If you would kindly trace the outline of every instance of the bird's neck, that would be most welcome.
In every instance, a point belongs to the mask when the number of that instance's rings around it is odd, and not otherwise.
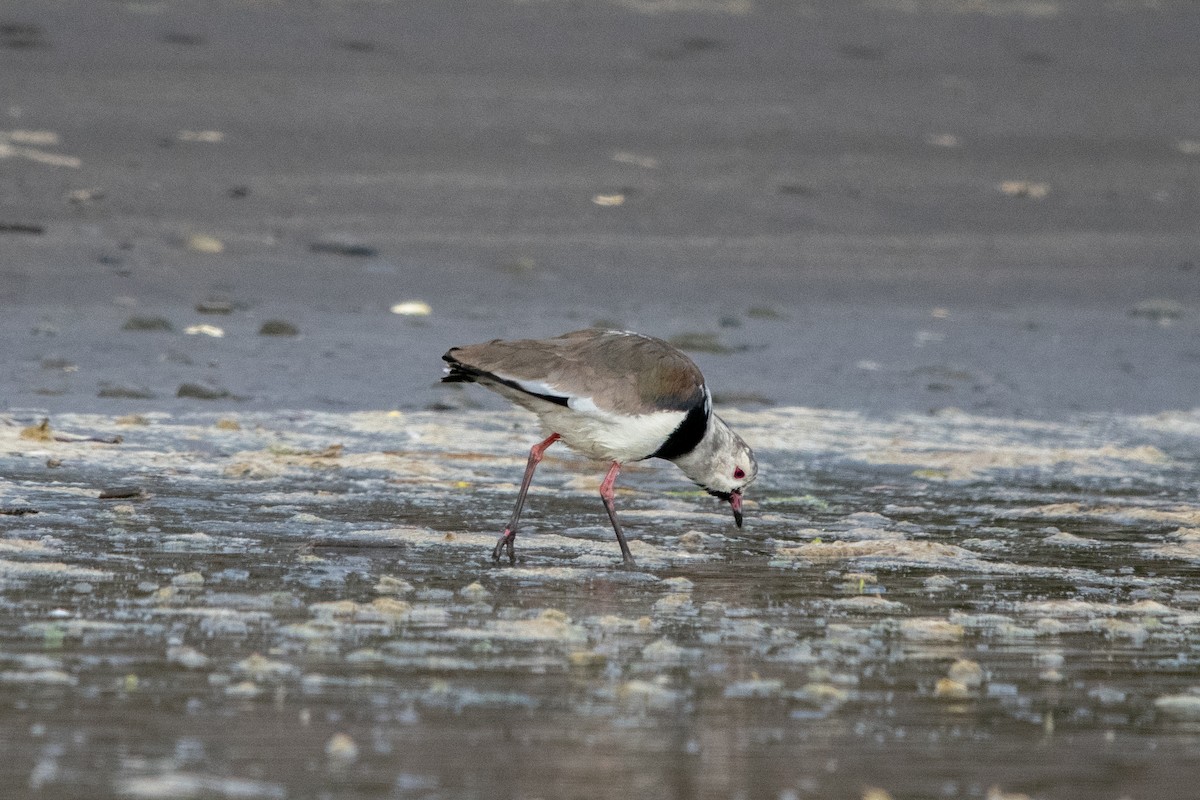
[[[729,448],[733,445],[735,435],[725,422],[715,414],[710,414],[704,435],[692,450],[672,460],[692,481],[704,484],[717,453]]]

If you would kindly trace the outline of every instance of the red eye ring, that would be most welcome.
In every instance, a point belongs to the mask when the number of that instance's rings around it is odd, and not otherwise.
[[[734,469],[733,478],[739,480],[745,478],[745,472],[739,467]]]

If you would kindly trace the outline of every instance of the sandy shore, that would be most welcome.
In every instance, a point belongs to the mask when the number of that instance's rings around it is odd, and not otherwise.
[[[54,411],[209,408],[214,401],[176,397],[182,385],[197,384],[244,408],[421,408],[443,401],[431,388],[447,345],[500,335],[549,334],[601,321],[669,336],[697,334],[712,384],[729,399],[884,412],[952,407],[1007,416],[1192,408],[1200,381],[1199,68],[1200,13],[1189,3],[1111,6],[1066,2],[626,2],[546,2],[449,8],[442,3],[313,3],[302,8],[244,3],[7,3],[3,12],[0,243],[1,406]],[[401,319],[388,310],[407,299],[429,303],[429,317]],[[261,324],[278,318],[296,327],[299,337],[259,337]],[[202,324],[222,329],[221,340],[185,331]]]

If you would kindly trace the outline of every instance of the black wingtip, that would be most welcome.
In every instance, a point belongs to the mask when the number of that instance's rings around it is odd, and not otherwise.
[[[455,364],[452,364],[447,373],[441,378],[441,382],[446,383],[469,383],[476,382],[476,375],[470,371],[466,370]]]
[[[446,383],[466,383],[475,382],[476,378],[477,372],[458,361],[455,352],[460,348],[451,348],[441,358],[450,365],[447,369],[447,374],[442,377],[441,382]]]

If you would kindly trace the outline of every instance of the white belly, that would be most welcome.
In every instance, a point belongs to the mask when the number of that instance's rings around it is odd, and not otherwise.
[[[666,411],[636,416],[619,416],[600,412],[586,413],[560,406],[538,409],[537,413],[547,433],[558,433],[564,442],[573,449],[596,459],[625,462],[643,459],[656,452],[687,415],[680,411]]]

